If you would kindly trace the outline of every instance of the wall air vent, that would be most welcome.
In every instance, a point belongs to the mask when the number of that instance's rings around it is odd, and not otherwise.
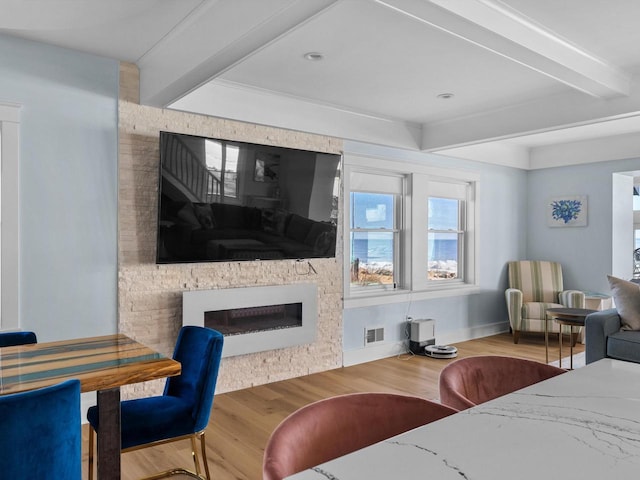
[[[373,344],[379,343],[384,341],[384,327],[378,327],[376,328],[365,328],[365,334],[364,332],[365,342],[365,346],[369,346]]]

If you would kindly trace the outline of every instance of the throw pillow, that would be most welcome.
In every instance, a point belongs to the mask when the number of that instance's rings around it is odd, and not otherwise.
[[[612,294],[618,313],[620,316],[622,325],[621,330],[640,330],[640,285],[608,275],[607,276]]]
[[[194,228],[200,227],[200,223],[197,218],[192,204],[187,202],[177,213],[177,217],[182,221]]]
[[[212,229],[216,227],[216,223],[210,205],[206,204],[194,204],[194,210],[195,214],[199,222],[203,229]]]

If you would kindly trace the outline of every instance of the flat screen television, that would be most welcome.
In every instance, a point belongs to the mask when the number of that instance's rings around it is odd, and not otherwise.
[[[157,263],[207,262],[321,258],[335,257],[341,159],[340,155],[160,131],[160,179],[158,212]]]

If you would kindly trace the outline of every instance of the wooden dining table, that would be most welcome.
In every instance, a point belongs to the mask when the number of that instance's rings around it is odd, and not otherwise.
[[[99,410],[99,430],[97,434],[97,471],[99,480],[116,480],[121,478],[120,445],[120,386],[178,375],[181,370],[180,363],[122,334],[102,336],[0,348],[0,395],[22,392],[55,384],[70,379],[80,379],[82,393],[96,391]]]

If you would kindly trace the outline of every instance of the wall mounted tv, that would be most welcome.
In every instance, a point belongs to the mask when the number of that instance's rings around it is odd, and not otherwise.
[[[330,154],[160,131],[160,177],[158,215],[157,263],[165,263],[322,258],[335,257],[341,155]]]

